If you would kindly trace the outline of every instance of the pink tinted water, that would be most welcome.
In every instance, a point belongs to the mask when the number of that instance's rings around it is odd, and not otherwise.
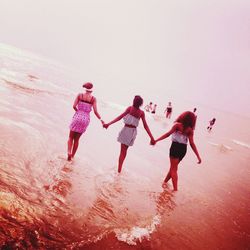
[[[202,165],[197,165],[195,157],[190,148],[179,168],[179,192],[171,193],[171,182],[168,189],[162,189],[161,184],[168,170],[168,152],[170,140],[165,141],[154,147],[149,146],[149,139],[141,124],[138,130],[138,135],[135,145],[130,149],[121,175],[116,174],[119,148],[116,138],[123,123],[116,124],[105,131],[93,115],[87,133],[82,136],[76,159],[72,162],[66,162],[66,146],[69,123],[73,114],[72,103],[75,97],[65,83],[54,81],[55,76],[60,77],[59,69],[49,66],[41,61],[31,68],[21,60],[6,55],[1,66],[5,69],[0,76],[0,116],[0,139],[0,245],[7,248],[34,249],[52,248],[57,249],[231,249],[249,249],[249,157],[249,119],[242,117],[213,110],[209,108],[199,107],[195,139],[203,160]],[[177,114],[173,114],[173,118],[169,122],[159,115],[154,116],[148,115],[147,120],[156,138],[169,128]],[[108,121],[121,112],[119,106],[99,101],[99,108],[103,118]],[[207,133],[206,128],[208,121],[215,116],[217,121],[211,133]],[[48,72],[53,80],[45,79],[43,71]],[[188,107],[180,102],[184,110]]]

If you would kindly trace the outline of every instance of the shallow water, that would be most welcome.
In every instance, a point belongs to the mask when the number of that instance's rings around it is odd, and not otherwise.
[[[250,249],[249,202],[249,171],[250,119],[204,107],[199,108],[195,139],[203,161],[201,165],[197,165],[195,157],[189,146],[187,155],[179,167],[179,192],[173,192],[171,183],[163,190],[161,184],[168,170],[168,152],[170,140],[165,141],[154,147],[149,146],[149,139],[141,124],[139,129],[135,145],[130,149],[121,174],[117,174],[117,160],[119,148],[116,138],[123,123],[116,123],[106,131],[100,125],[93,115],[87,132],[82,136],[76,158],[71,162],[66,162],[66,145],[68,134],[68,126],[73,114],[72,104],[76,94],[68,84],[71,80],[61,67],[38,57],[6,46],[1,46],[0,99],[0,190],[0,244],[3,249],[161,249]],[[169,122],[159,115],[154,116],[148,115],[147,120],[155,136],[159,136],[171,126],[174,116]],[[123,110],[122,106],[99,100],[99,111],[107,122]],[[207,121],[213,116],[217,117],[217,121],[211,133],[206,132]],[[188,108],[183,103],[183,110]]]

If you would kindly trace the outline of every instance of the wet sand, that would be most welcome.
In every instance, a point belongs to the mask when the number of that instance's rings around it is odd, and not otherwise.
[[[119,145],[116,140],[117,135],[122,126],[122,121],[105,131],[92,114],[91,123],[86,133],[82,136],[76,158],[71,162],[66,161],[66,145],[68,134],[68,126],[73,114],[72,103],[75,96],[66,91],[67,85],[58,85],[56,81],[44,80],[39,74],[40,66],[52,74],[55,71],[46,64],[37,64],[30,73],[30,67],[26,70],[21,61],[22,69],[18,68],[17,58],[5,58],[5,71],[0,76],[0,129],[0,244],[3,249],[157,249],[248,249],[250,245],[249,208],[249,165],[250,119],[203,107],[199,108],[195,139],[203,160],[201,165],[196,165],[196,159],[190,148],[179,169],[179,192],[172,192],[171,182],[166,189],[160,187],[169,167],[168,152],[171,140],[166,140],[153,147],[149,145],[149,139],[141,123],[135,145],[130,149],[121,174],[117,175],[117,161],[119,150]],[[147,120],[156,138],[170,127],[175,116],[167,122],[162,116],[147,115]],[[99,100],[99,110],[106,122],[120,113],[123,107]],[[206,132],[206,124],[213,113],[218,119],[211,133]],[[187,105],[183,104],[183,110],[188,109]]]

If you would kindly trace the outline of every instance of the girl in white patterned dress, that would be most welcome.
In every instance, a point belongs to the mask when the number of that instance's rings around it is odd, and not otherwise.
[[[140,119],[142,119],[143,125],[151,140],[154,141],[154,139],[148,126],[145,117],[145,113],[140,108],[143,103],[143,99],[140,96],[136,95],[133,101],[133,105],[129,107],[120,115],[112,121],[108,123],[103,125],[103,127],[107,129],[110,125],[122,119],[123,118],[125,124],[123,128],[120,132],[117,140],[121,143],[121,147],[119,159],[118,164],[118,173],[120,173],[121,172],[123,163],[126,157],[128,147],[133,145],[134,142],[137,134],[137,127],[139,123]]]

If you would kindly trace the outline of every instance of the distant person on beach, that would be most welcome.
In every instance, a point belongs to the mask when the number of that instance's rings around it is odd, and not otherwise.
[[[185,155],[187,150],[187,146],[188,140],[191,147],[198,159],[198,164],[201,164],[201,159],[195,144],[193,136],[194,136],[194,132],[193,128],[195,123],[195,116],[193,112],[187,111],[179,116],[170,130],[154,141],[151,141],[151,145],[155,145],[157,142],[167,138],[172,134],[172,143],[170,149],[169,155],[170,159],[170,168],[168,173],[163,183],[164,186],[171,178],[173,185],[174,191],[178,191],[178,176],[177,172],[178,168],[178,165]]]
[[[90,122],[90,113],[93,106],[94,113],[99,120],[100,120],[102,124],[104,124],[97,110],[97,102],[96,98],[92,95],[93,88],[93,84],[88,82],[82,85],[85,91],[84,93],[79,93],[76,98],[73,105],[74,110],[76,111],[72,119],[70,126],[70,130],[68,142],[68,161],[70,161],[74,156],[77,150],[79,142],[79,140],[81,136],[86,130]]]
[[[120,173],[122,169],[122,166],[127,154],[128,147],[132,146],[136,138],[137,132],[137,127],[141,118],[143,125],[151,140],[151,141],[155,141],[148,126],[145,117],[145,113],[140,108],[143,103],[143,99],[138,95],[136,95],[133,101],[133,105],[128,107],[123,113],[116,118],[110,122],[103,125],[103,127],[107,129],[111,124],[115,123],[123,118],[124,124],[124,126],[120,132],[117,139],[121,144],[119,159],[118,164],[118,173]]]
[[[172,110],[172,106],[171,102],[169,102],[167,107],[164,112],[165,114],[166,112],[166,118],[170,119],[171,118]]]
[[[215,124],[216,118],[213,118],[213,119],[209,121],[209,127],[208,125],[207,129],[209,132],[211,131],[214,124]]]
[[[195,122],[193,130],[194,128],[195,130],[197,118],[197,112],[196,114],[197,109],[195,108],[194,107],[193,112],[195,116]]]
[[[151,113],[154,114],[156,113],[157,104],[154,104],[153,109]]]
[[[154,109],[152,107],[153,103],[151,102],[144,107],[144,108],[146,112],[150,112]]]

